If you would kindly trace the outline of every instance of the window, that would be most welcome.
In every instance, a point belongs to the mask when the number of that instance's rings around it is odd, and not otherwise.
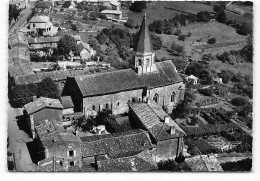
[[[33,27],[35,27],[35,23],[33,23]]]
[[[153,99],[157,104],[159,101],[159,95],[157,94],[155,94],[153,98]]]
[[[60,166],[63,166],[63,164],[61,160],[60,162]]]
[[[117,105],[118,106],[121,104],[118,102]]]
[[[69,157],[73,157],[74,156],[74,152],[75,151],[71,150],[69,152]]]
[[[175,102],[175,97],[176,95],[174,91],[171,96],[171,102]]]
[[[92,108],[92,110],[95,110],[95,105],[93,105]]]
[[[71,161],[69,162],[70,166],[74,166],[74,161]]]
[[[138,66],[142,66],[142,60],[140,58],[138,61]]]
[[[109,109],[109,104],[107,103],[105,107],[107,109]]]

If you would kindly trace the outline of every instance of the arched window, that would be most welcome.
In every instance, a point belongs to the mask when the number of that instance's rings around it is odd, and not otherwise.
[[[138,66],[142,66],[142,59],[138,59]]]
[[[171,96],[171,102],[175,102],[175,98],[176,94],[174,91]]]
[[[153,98],[153,99],[157,104],[159,101],[159,95],[157,94],[155,94]]]
[[[110,109],[109,108],[109,104],[107,102],[105,108],[106,106],[106,110]]]

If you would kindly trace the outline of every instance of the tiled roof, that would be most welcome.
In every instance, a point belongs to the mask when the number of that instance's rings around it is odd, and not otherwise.
[[[36,44],[44,43],[48,43],[53,42],[57,43],[59,41],[60,37],[41,37],[39,38],[28,38],[28,43],[31,44],[35,44],[38,43]]]
[[[101,11],[101,13],[106,14],[122,14],[122,12],[121,11],[113,10],[105,10]]]
[[[128,70],[121,70],[102,73],[91,74],[87,75],[77,76],[76,75],[75,80],[83,96],[89,96],[106,94],[123,91],[134,89],[136,89],[144,87],[143,83],[139,76],[131,69],[126,69]]]
[[[10,47],[12,48],[16,46],[21,46],[28,47],[28,42],[26,37],[24,33],[20,32],[16,32],[16,33],[9,36],[8,41]]]
[[[64,109],[70,108],[74,108],[74,106],[73,102],[71,98],[71,96],[64,96],[60,98],[61,103]]]
[[[63,109],[63,107],[58,99],[54,99],[41,97],[42,98],[38,98],[36,101],[28,103],[29,104],[24,105],[25,109],[29,115],[34,113],[42,109],[47,107],[50,108]]]
[[[45,23],[50,21],[48,16],[36,16],[32,17],[32,19],[28,22],[33,23]]]
[[[145,127],[152,135],[157,141],[169,139],[171,138],[182,137],[185,135],[184,131],[177,125],[161,107],[151,100],[151,102],[149,105],[145,103],[130,103],[129,105],[130,107],[134,112]],[[176,130],[175,134],[171,136],[170,131],[171,127],[175,128]],[[165,123],[164,120],[165,116],[169,117],[169,123]]]
[[[35,3],[35,8],[47,8],[48,9],[52,7],[52,2],[40,1],[39,1]]]
[[[83,157],[108,154],[110,158],[111,157],[115,157],[117,155],[130,152],[133,152],[146,150],[153,147],[151,143],[148,135],[146,131],[140,130],[132,130],[124,132],[104,135],[96,135],[87,137],[83,137],[81,138],[82,142],[82,149],[81,147]]]
[[[30,75],[23,75],[14,77],[15,86],[16,85],[25,85],[38,83],[42,81],[43,79],[47,78],[47,77],[52,79],[53,81],[57,81],[66,80],[68,76],[77,76],[88,73],[88,71],[84,70],[67,70],[65,71],[58,71],[44,72],[40,72],[36,74]]]
[[[130,172],[137,171],[141,172],[150,171],[154,170],[158,168],[156,163],[152,161],[152,159],[151,157],[148,161],[147,157],[144,157],[139,154],[136,155],[127,157],[113,159],[109,159],[101,160],[97,162],[98,167],[98,171],[105,172]]]
[[[147,22],[146,21],[146,14],[143,19],[142,24],[138,33],[137,38],[138,42],[136,43],[134,47],[134,52],[135,50],[136,54],[141,54],[141,55],[149,53],[154,53],[152,45],[151,38]]]
[[[175,66],[170,59],[166,61],[155,63],[155,64],[157,68],[157,72],[146,74],[144,74],[140,75],[140,77],[148,88],[152,88],[159,87],[176,83],[184,81],[176,71],[176,67]]]

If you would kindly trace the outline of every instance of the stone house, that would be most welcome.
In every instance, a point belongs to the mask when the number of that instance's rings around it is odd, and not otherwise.
[[[36,131],[37,149],[38,154],[38,158],[40,161],[46,159],[54,157],[59,157],[59,159],[56,158],[56,162],[62,171],[63,170],[68,170],[69,167],[79,166],[80,168],[82,163],[81,155],[81,151],[80,146],[81,142],[80,138],[74,135],[70,132],[63,129],[59,124],[59,122],[54,120],[55,121],[47,121],[43,124],[39,125],[35,127]]]
[[[134,62],[131,69],[119,70],[92,74],[88,74],[80,76],[68,77],[62,93],[63,96],[71,96],[75,106],[75,111],[79,112],[80,111],[87,115],[106,109],[110,109],[114,115],[119,114],[127,113],[129,109],[128,102],[141,101],[146,102],[148,98],[152,99],[161,106],[166,106],[170,113],[175,105],[184,98],[185,86],[183,80],[177,72],[175,66],[171,60],[155,63],[155,54],[152,48],[151,39],[146,21],[146,17],[144,17],[142,25],[138,35],[139,39],[138,43],[135,46],[135,55]]]
[[[45,123],[52,120],[61,121],[62,115],[62,111],[63,107],[60,102],[59,100],[55,99],[41,97],[34,101],[24,105],[25,113],[25,114],[27,117],[27,124],[30,129],[33,139],[35,138],[35,127]]]
[[[89,44],[81,42],[78,46],[79,46],[79,51],[81,59],[86,60],[90,58],[96,54],[96,52],[92,47],[91,48]]]
[[[64,96],[60,98],[60,101],[63,107],[62,115],[63,114],[64,115],[69,114],[73,114],[74,112],[74,105],[72,100],[70,96]]]
[[[36,11],[37,12],[42,13],[40,12],[45,12],[50,13],[50,12],[52,8],[53,6],[54,8],[54,2],[48,1],[37,1],[34,5],[34,7]]]
[[[49,17],[48,16],[40,15],[38,16],[34,16],[29,22],[29,29],[28,31],[29,33],[38,32],[38,35],[49,35],[49,34],[53,35],[57,33],[58,28],[53,26],[53,24],[51,22]]]
[[[28,38],[28,43],[30,51],[31,50],[41,50],[45,48],[49,48],[52,49],[57,47],[57,44],[60,38],[58,37],[41,37],[39,38]]]
[[[112,21],[119,22],[120,22],[120,21],[122,18],[122,12],[117,10],[104,10],[100,12],[105,15],[106,15],[107,19]]]
[[[157,104],[152,100],[147,103],[129,103],[130,109],[129,113],[131,125],[136,128],[143,129],[149,132],[150,137],[152,142],[155,146],[155,150],[154,161],[158,162],[162,160],[173,159],[183,152],[183,137],[185,136],[185,132],[176,124],[162,108],[162,107]]]

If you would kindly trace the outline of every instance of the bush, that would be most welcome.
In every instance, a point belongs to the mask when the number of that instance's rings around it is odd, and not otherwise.
[[[180,45],[176,44],[174,43],[176,42],[173,42],[170,48],[171,51],[174,51],[180,54],[184,52],[184,47]]]
[[[209,39],[208,39],[207,43],[210,44],[215,44],[216,42],[216,38],[214,37]]]
[[[209,22],[210,20],[210,13],[207,11],[202,11],[198,13],[197,14],[198,20],[202,22]]]
[[[178,36],[182,33],[180,29],[177,29],[174,33],[174,35]]]
[[[221,23],[225,23],[227,19],[226,14],[225,12],[221,12],[217,15],[216,20],[219,21]]]
[[[205,89],[200,89],[198,90],[200,94],[201,94],[205,96],[212,96],[213,94],[213,90],[209,88]]]
[[[234,74],[232,71],[228,70],[222,70],[220,74],[219,75],[220,79],[221,77],[223,81],[223,83],[227,83],[232,80],[232,79],[234,75]]]
[[[77,25],[75,24],[71,24],[72,29],[73,31],[77,31],[78,29]]]
[[[134,4],[133,2],[129,8],[129,10],[136,12],[142,12],[145,8],[146,10],[146,2],[144,1],[135,1]]]
[[[183,41],[187,38],[186,37],[185,35],[180,35],[178,38],[178,40]]]
[[[243,97],[235,97],[237,98],[233,98],[231,101],[231,105],[232,104],[236,106],[242,106],[248,103],[247,99],[246,99]]]
[[[151,34],[151,39],[153,47],[154,50],[158,50],[161,49],[162,45],[162,41],[161,37],[154,35],[156,34]]]

